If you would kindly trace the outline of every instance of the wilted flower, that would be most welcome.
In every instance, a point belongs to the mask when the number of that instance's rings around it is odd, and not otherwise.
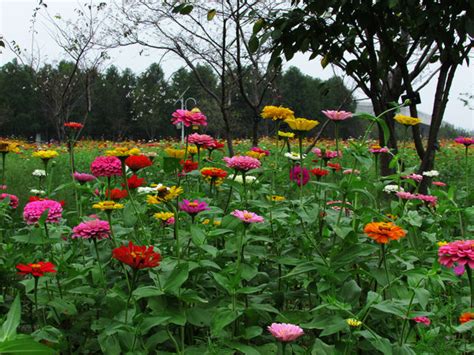
[[[272,323],[267,329],[276,339],[282,342],[290,342],[295,340],[305,334],[302,328],[298,326],[293,324],[281,323]]]

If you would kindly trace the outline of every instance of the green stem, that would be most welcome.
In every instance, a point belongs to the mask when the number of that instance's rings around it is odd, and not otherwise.
[[[392,284],[390,282],[389,276],[387,263],[386,259],[386,255],[385,244],[381,244],[381,250],[383,262],[387,282],[387,286],[388,285]],[[389,285],[389,291],[391,295],[391,288]]]
[[[38,302],[37,298],[38,284],[39,279],[38,277],[34,277],[34,300],[35,312],[38,317],[39,317],[38,312]]]
[[[100,259],[97,242],[96,238],[93,238],[93,242],[97,258],[98,263],[101,276],[103,285],[104,286],[104,290],[107,290],[107,286],[103,270]]]
[[[2,152],[2,175],[1,179],[2,185],[5,185],[5,176],[6,160],[6,152]]]
[[[472,271],[468,264],[466,264],[465,267],[468,277],[468,280],[470,288],[470,294],[471,292],[470,299],[470,307],[472,308],[474,304],[474,283],[472,277]]]

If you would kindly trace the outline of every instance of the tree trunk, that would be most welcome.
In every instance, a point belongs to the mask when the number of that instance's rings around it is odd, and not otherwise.
[[[233,157],[234,153],[233,149],[232,136],[228,117],[228,113],[226,109],[221,106],[221,111],[224,122],[225,134],[225,138],[226,140],[229,153],[229,156]]]
[[[257,117],[253,119],[252,132],[252,145],[253,147],[257,147],[258,146],[259,136],[258,130],[259,128],[260,119]]]

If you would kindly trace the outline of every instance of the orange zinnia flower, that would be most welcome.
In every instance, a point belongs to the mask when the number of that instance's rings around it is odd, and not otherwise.
[[[372,239],[374,239],[377,243],[382,244],[387,244],[391,240],[398,240],[406,235],[406,231],[404,231],[401,227],[397,226],[391,222],[372,222],[367,224],[364,228],[364,232]]]
[[[466,313],[462,313],[459,318],[459,322],[462,324],[468,322],[472,320],[474,320],[474,312],[464,312]]]

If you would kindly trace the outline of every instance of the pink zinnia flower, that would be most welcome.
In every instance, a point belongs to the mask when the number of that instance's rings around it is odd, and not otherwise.
[[[295,340],[305,334],[302,328],[298,326],[293,324],[281,323],[273,323],[267,327],[268,331],[278,340],[282,342],[290,342]]]
[[[456,276],[462,276],[464,274],[465,270],[465,266],[463,265],[458,265],[454,267],[453,268],[453,272],[454,272]]]
[[[467,266],[472,269],[474,268],[474,240],[458,240],[439,247],[438,254],[440,264],[441,264],[451,269],[454,265],[459,266]]]
[[[83,173],[75,172],[73,174],[73,178],[81,184],[95,180],[96,178],[95,176],[87,173]]]
[[[439,181],[433,181],[432,183],[433,185],[442,187],[447,186],[447,184],[443,182]]]
[[[370,152],[374,154],[388,153],[389,152],[389,148],[387,147],[373,147],[369,149]]]
[[[185,212],[186,212],[192,216],[194,216],[203,211],[208,210],[209,210],[209,206],[208,205],[205,201],[201,201],[197,200],[191,201],[184,199],[179,205],[180,209]]]
[[[412,320],[413,321],[417,323],[421,323],[427,326],[428,326],[432,323],[431,322],[429,318],[424,316],[420,316],[416,317],[413,317]]]
[[[315,148],[311,151],[319,157],[325,160],[329,160],[338,157],[342,157],[342,152],[338,151],[324,150],[324,151],[318,148]]]
[[[402,199],[407,200],[411,200],[416,199],[416,195],[409,192],[399,191],[397,193],[396,191],[396,196]]]
[[[177,109],[172,115],[172,124],[176,125],[180,123],[187,127],[194,125],[198,125],[207,126],[207,117],[198,110],[191,110],[193,111]]]
[[[188,136],[188,143],[191,144],[195,144],[199,146],[207,145],[211,144],[211,146],[214,142],[214,140],[210,135],[194,133]]]
[[[468,147],[473,144],[474,144],[474,138],[468,137],[458,137],[453,140],[456,142],[456,143],[466,145],[464,146]]]
[[[9,206],[14,209],[15,209],[18,207],[19,201],[18,197],[14,195],[6,193],[2,193],[1,195],[0,193],[0,201],[6,199],[4,198],[9,198]]]
[[[256,214],[257,213],[250,212],[246,210],[235,210],[230,214],[233,216],[238,218],[245,223],[249,224],[252,223],[260,223],[264,222],[264,218],[263,217]]]
[[[7,190],[7,185],[0,185],[0,190]]]
[[[173,225],[175,222],[175,218],[173,217],[171,217],[167,219],[165,223],[167,224],[165,225]]]
[[[352,113],[350,112],[343,111],[329,110],[324,110],[322,111],[325,116],[331,120],[336,121],[342,121],[352,117]]]
[[[120,176],[122,175],[121,166],[121,161],[117,157],[111,156],[99,156],[92,162],[90,168],[93,175],[97,177],[105,177]]]
[[[422,201],[427,202],[433,206],[435,206],[437,202],[437,197],[435,196],[429,195],[417,194],[416,193],[415,198]]]
[[[421,182],[423,180],[423,176],[421,175],[412,173],[412,174],[404,176],[401,177],[404,179],[409,179],[413,180],[417,182]]]
[[[309,170],[303,167],[302,169],[299,165],[295,165],[290,171],[290,180],[294,181],[298,186],[305,185],[307,184],[310,179]]]
[[[54,200],[38,200],[26,204],[23,213],[23,217],[27,224],[36,224],[44,212],[48,210],[48,215],[46,221],[48,223],[59,223],[61,219],[63,210],[61,204]]]
[[[74,238],[91,239],[95,239],[99,240],[107,238],[110,236],[110,226],[108,222],[103,220],[97,219],[85,221],[73,228],[73,233],[71,237]]]
[[[227,167],[232,168],[239,171],[243,171],[245,172],[254,169],[258,168],[262,165],[258,159],[247,156],[234,156],[232,157],[224,157],[223,159],[227,166]]]

